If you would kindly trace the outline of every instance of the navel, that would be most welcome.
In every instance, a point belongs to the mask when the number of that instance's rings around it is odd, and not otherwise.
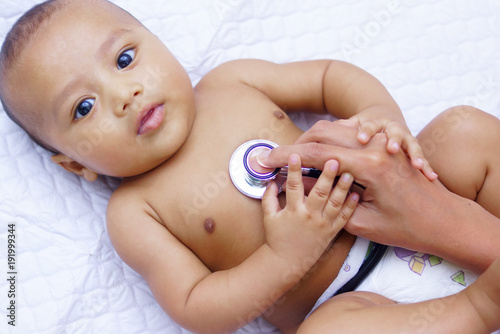
[[[215,221],[211,218],[207,218],[204,222],[204,229],[205,229],[207,233],[212,234],[214,232],[215,228]]]
[[[281,111],[277,110],[273,112],[274,116],[275,117],[280,120],[285,118],[285,114]]]

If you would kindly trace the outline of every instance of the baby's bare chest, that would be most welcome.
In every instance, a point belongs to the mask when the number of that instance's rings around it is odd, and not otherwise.
[[[189,248],[212,270],[225,269],[237,265],[263,244],[265,238],[260,200],[252,199],[239,192],[233,184],[229,175],[229,161],[235,149],[244,142],[253,139],[266,139],[281,145],[293,143],[301,133],[280,108],[268,102],[250,104],[235,103],[219,105],[217,110],[201,105],[191,134],[182,151],[158,169],[155,175],[156,180],[149,200],[162,222],[176,238]],[[228,110],[230,105],[239,111]]]

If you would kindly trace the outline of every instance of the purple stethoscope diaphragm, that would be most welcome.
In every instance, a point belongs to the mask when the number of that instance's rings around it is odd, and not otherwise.
[[[256,155],[260,153],[264,150],[271,150],[277,147],[278,145],[270,141],[262,139],[248,141],[239,146],[234,152],[230,160],[229,167],[229,171],[230,177],[235,187],[242,193],[252,198],[261,199],[270,181],[280,179],[284,181],[288,174],[288,166],[280,168],[267,168],[259,165],[256,161]],[[318,178],[322,171],[312,168],[306,168],[302,167],[302,175],[314,178]]]

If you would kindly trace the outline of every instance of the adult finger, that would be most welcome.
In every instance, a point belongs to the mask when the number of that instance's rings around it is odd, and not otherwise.
[[[303,157],[307,154],[311,156],[323,150],[320,146],[299,146],[306,144],[319,143],[348,148],[363,148],[363,144],[360,143],[357,138],[357,129],[350,127],[341,125],[340,122],[319,121],[315,124],[307,131],[299,137],[294,146],[285,147],[281,146],[275,149],[271,152],[265,151],[257,156],[257,161],[263,166],[272,168],[277,167],[282,167],[286,165],[288,157],[293,153],[297,153]],[[311,159],[307,163],[307,167],[314,167],[322,170],[323,165],[329,159],[323,159],[312,164]]]
[[[263,156],[258,156],[257,159],[260,163],[268,167],[281,167],[287,165],[287,158],[292,154],[298,154],[301,158],[302,167],[311,167],[322,170],[323,170],[325,162],[332,159],[339,161],[341,170],[345,170],[350,168],[355,167],[359,164],[359,158],[362,157],[364,152],[360,150],[341,147],[318,143],[307,143],[305,144],[280,146],[272,150],[269,155]]]
[[[346,122],[338,121],[333,122],[325,121],[319,121],[313,125],[313,126],[300,136],[296,143],[296,144],[300,144],[314,142],[339,146],[353,148],[359,148],[363,145],[358,141],[357,136],[358,132],[357,127],[353,127],[348,125],[342,125]]]

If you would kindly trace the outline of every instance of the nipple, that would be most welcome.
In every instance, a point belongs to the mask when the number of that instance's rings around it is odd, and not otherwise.
[[[214,232],[215,228],[215,221],[211,218],[207,218],[204,222],[204,229],[210,234]]]

